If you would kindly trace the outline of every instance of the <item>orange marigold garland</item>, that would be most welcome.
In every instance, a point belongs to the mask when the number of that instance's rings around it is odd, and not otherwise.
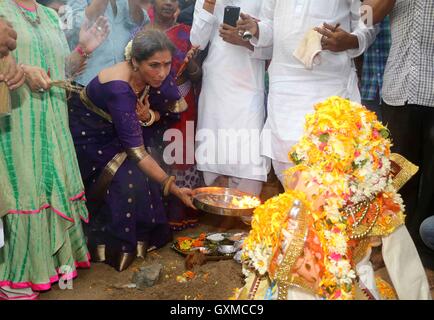
[[[317,262],[321,269],[319,285],[315,287],[315,293],[326,299],[354,299],[356,276],[353,253],[354,243],[367,236],[386,235],[402,224],[404,207],[401,198],[393,188],[390,174],[391,164],[389,159],[391,143],[388,129],[377,120],[376,115],[360,105],[338,97],[332,97],[315,106],[315,113],[307,116],[304,137],[289,151],[289,157],[297,165],[287,171],[287,189],[285,193],[268,201],[256,210],[252,224],[252,230],[245,243],[243,254],[245,265],[244,271],[248,276],[253,268],[259,275],[273,275],[279,266],[273,263],[272,255],[282,242],[281,236],[291,222],[284,219],[295,198],[301,199],[310,212],[308,221],[309,231],[305,247],[321,258]],[[292,188],[298,192],[288,190]]]

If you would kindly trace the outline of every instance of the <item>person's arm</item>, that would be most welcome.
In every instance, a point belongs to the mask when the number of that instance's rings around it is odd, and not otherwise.
[[[92,0],[90,4],[86,7],[85,12],[86,16],[90,21],[94,21],[100,16],[104,15],[105,12],[109,3],[109,0]]]
[[[359,56],[374,42],[376,35],[376,28],[373,26],[365,25],[361,17],[361,4],[360,0],[352,0],[349,14],[351,19],[350,26],[351,30],[347,31],[337,25],[335,26],[325,23],[320,27],[313,28],[314,30],[323,35],[321,42],[323,50],[328,50],[334,52],[341,52],[346,51],[350,58],[355,58]]]
[[[372,9],[371,13],[367,12],[368,15],[371,14],[373,19],[372,18],[373,24],[381,23],[388,14],[390,14],[396,3],[396,0],[364,0],[363,3],[364,6],[368,6],[372,8]]]
[[[166,191],[170,192],[181,200],[188,206],[194,207],[190,198],[191,190],[178,188],[175,183],[167,184],[169,176],[147,152],[144,146],[143,137],[143,132],[136,111],[137,98],[131,91],[127,84],[121,83],[116,92],[112,91],[106,92],[106,98],[108,110],[112,118],[115,129],[119,140],[130,160],[136,163],[139,168],[149,177],[160,184],[163,188],[168,187]]]
[[[10,90],[14,90],[22,86],[26,80],[24,72],[23,67],[17,64],[15,59],[11,53],[0,60],[1,71],[0,72],[0,82],[4,81]]]
[[[64,31],[66,37],[70,48],[72,51],[78,45],[79,37],[79,33],[81,29],[82,25],[88,21],[85,14],[85,10],[88,5],[88,0],[67,0],[67,8],[66,12],[68,21],[68,27]]]
[[[87,20],[81,27],[78,44],[68,57],[66,63],[66,72],[67,78],[73,78],[81,74],[84,70],[86,66],[87,60],[92,53],[105,41],[110,31],[108,20],[104,15],[97,18],[96,22],[90,26]]]
[[[144,11],[141,6],[139,0],[128,0],[128,4],[130,17],[132,21],[135,25],[141,26],[144,22],[145,18],[145,14]]]
[[[378,25],[365,24],[363,20],[363,12],[361,12],[360,0],[353,0],[351,8],[351,34],[357,37],[358,47],[348,50],[348,54],[351,58],[355,58],[363,54],[372,44],[374,42],[379,29]]]
[[[260,10],[259,20],[252,17],[246,14],[241,13],[241,18],[237,25],[240,30],[250,31],[254,36],[250,42],[254,47],[271,47],[273,44],[273,36],[274,12],[276,3],[275,0],[266,0],[262,2],[261,12]]]
[[[254,49],[253,45],[248,41],[244,41],[240,35],[238,29],[229,25],[223,23],[220,27],[219,32],[220,36],[225,42],[238,46],[244,47],[252,52]]]
[[[13,29],[11,24],[2,18],[0,18],[0,58],[9,54],[9,51],[13,51],[16,47],[17,34],[16,33]]]
[[[190,40],[193,46],[199,46],[200,51],[205,49],[210,41],[214,31],[217,26],[218,22],[215,16],[213,15],[215,6],[215,0],[197,0],[195,5],[195,9],[194,14],[193,23],[190,35]]]

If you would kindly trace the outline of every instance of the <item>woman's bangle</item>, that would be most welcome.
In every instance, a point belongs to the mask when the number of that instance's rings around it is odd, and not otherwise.
[[[166,198],[168,196],[170,192],[170,188],[173,182],[174,183],[176,181],[176,177],[174,176],[168,176],[163,182],[163,194]]]
[[[75,51],[82,57],[86,59],[87,59],[91,56],[87,53],[86,53],[80,45],[76,45],[78,46],[73,50]]]
[[[142,126],[144,127],[148,127],[150,126],[155,122],[156,118],[155,112],[151,109],[149,109],[150,118],[147,122],[139,121]]]
[[[189,75],[190,77],[198,75],[201,71],[201,69],[198,65],[196,69],[194,72],[189,72]]]

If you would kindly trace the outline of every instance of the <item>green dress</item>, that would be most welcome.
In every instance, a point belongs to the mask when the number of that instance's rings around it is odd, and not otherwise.
[[[60,276],[59,272],[65,274],[69,277],[75,276],[77,266],[89,267],[89,257],[80,220],[88,221],[88,213],[85,205],[84,190],[71,135],[69,130],[66,94],[62,89],[54,88],[44,93],[33,93],[26,84],[12,93],[12,115],[0,118],[0,216],[4,225],[5,245],[0,250],[0,288],[6,286],[18,289],[23,288],[31,288],[35,290],[47,290]],[[49,72],[52,80],[65,79],[65,59],[69,53],[65,36],[60,28],[58,16],[54,11],[43,6],[38,6],[37,12],[40,18],[40,24],[34,25],[24,18],[23,14],[36,21],[37,14],[18,7],[12,0],[2,0],[0,4],[0,15],[4,15],[13,25],[18,35],[17,49],[12,53],[17,62],[40,67]]]

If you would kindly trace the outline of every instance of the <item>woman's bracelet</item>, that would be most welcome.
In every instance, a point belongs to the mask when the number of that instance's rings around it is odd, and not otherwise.
[[[75,49],[73,50],[75,51],[82,57],[86,59],[88,59],[90,56],[90,54],[86,53],[80,45],[77,45]]]
[[[170,188],[173,182],[174,183],[176,181],[176,177],[174,176],[169,176],[164,180],[162,184],[163,186],[163,194],[166,198],[168,196],[170,192]]]
[[[190,77],[198,75],[201,71],[201,69],[198,65],[196,69],[194,72],[189,72],[189,75]]]
[[[144,127],[148,127],[150,126],[155,122],[156,118],[155,112],[151,109],[149,109],[150,118],[147,122],[139,121],[142,126]]]

